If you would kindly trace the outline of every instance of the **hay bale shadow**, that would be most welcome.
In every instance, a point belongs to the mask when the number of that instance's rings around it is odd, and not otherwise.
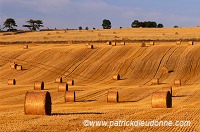
[[[127,101],[119,101],[119,103],[126,103],[133,102],[137,102],[139,101],[134,101],[131,100]]]
[[[74,101],[77,102],[93,102],[97,100],[80,100],[78,101]]]
[[[97,112],[76,112],[72,113],[54,113],[50,114],[53,116],[58,115],[82,115],[95,114],[93,115],[99,114],[103,114],[105,113]]]
[[[191,95],[179,95],[175,96],[171,96],[175,98],[184,97],[193,96]]]

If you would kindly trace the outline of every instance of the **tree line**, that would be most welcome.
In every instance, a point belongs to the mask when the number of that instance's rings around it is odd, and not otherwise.
[[[159,23],[158,25],[155,21],[147,21],[141,22],[137,20],[135,20],[131,23],[131,27],[134,28],[141,28],[139,27],[146,28],[162,28],[164,27],[163,24]],[[28,23],[24,25],[21,27],[25,27],[32,31],[40,30],[41,27],[44,27],[43,22],[42,20],[35,20],[31,19],[25,22]],[[6,28],[7,28],[7,31],[14,31],[18,30],[14,27],[17,27],[17,25],[14,19],[13,18],[10,18],[6,19],[6,20],[3,25],[4,25],[3,29]],[[104,28],[102,29],[111,29],[112,25],[110,20],[106,19],[104,19],[101,26]],[[80,26],[77,28],[80,30],[84,29]],[[87,30],[90,28],[86,27],[85,30]],[[121,26],[120,28],[122,28]],[[94,27],[93,29],[95,29]]]

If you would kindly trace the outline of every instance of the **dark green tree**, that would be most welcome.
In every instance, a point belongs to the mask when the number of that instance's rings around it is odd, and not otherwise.
[[[85,27],[85,30],[89,30],[89,28],[87,27]]]
[[[8,18],[4,23],[4,27],[2,28],[7,28],[9,32],[10,31],[12,30],[10,29],[14,29],[12,28],[17,27],[15,20],[11,18]]]
[[[134,22],[132,22],[131,27],[134,28],[138,28],[139,27],[139,23],[141,23],[137,20],[134,20]]]
[[[43,23],[42,20],[36,20],[30,19],[29,21],[25,21],[29,24],[27,25],[23,25],[23,27],[27,27],[29,29],[33,31],[39,30],[41,26],[42,27],[43,27]]]
[[[163,28],[164,27],[163,24],[159,23],[157,27],[159,28]]]
[[[111,29],[111,24],[110,20],[104,19],[102,25],[104,30],[105,29]]]
[[[82,30],[82,27],[80,26],[77,28],[80,30]]]

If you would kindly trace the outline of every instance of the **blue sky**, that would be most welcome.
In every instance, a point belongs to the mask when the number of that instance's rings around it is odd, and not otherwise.
[[[43,20],[44,24],[44,28],[48,27],[51,28],[77,28],[81,25],[84,29],[87,25],[90,28],[94,27],[98,28],[102,28],[101,26],[103,19],[110,19],[113,28],[124,27],[130,27],[131,23],[135,20],[144,21],[156,21],[157,23],[161,23],[166,27],[172,27],[176,25],[183,27],[192,27],[200,25],[200,0],[150,0],[0,0],[0,22],[1,28],[6,18],[14,18],[18,26],[18,29],[23,29],[22,26],[27,20],[32,19],[39,19]]]

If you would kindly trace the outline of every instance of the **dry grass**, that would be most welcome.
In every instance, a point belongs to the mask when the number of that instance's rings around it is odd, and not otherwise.
[[[95,131],[170,131],[198,131],[200,126],[199,119],[199,112],[200,102],[199,98],[200,82],[200,67],[199,58],[200,54],[199,50],[200,46],[198,41],[200,28],[156,29],[151,29],[141,28],[139,29],[104,30],[84,31],[80,32],[76,31],[58,31],[63,38],[59,38],[55,31],[37,32],[30,32],[21,34],[4,36],[0,32],[0,37],[4,41],[10,42],[21,41],[34,41],[34,46],[30,42],[31,46],[30,50],[23,50],[21,44],[16,44],[10,45],[4,44],[0,45],[0,65],[0,85],[1,89],[0,100],[0,124],[2,131]],[[24,115],[24,97],[27,91],[33,90],[33,84],[35,80],[43,80],[45,83],[45,90],[51,92],[52,102],[52,111],[51,116],[28,115]],[[117,120],[121,119],[128,120],[170,120],[174,121],[179,120],[189,120],[192,122],[190,127],[115,127],[110,128],[104,127],[85,127],[81,124],[85,119],[94,120]],[[151,94],[157,91],[162,91],[163,87],[173,86],[176,78],[180,79],[184,82],[178,87],[173,87],[173,108],[169,109],[152,108],[151,103]],[[64,92],[58,92],[58,84],[54,83],[56,78],[61,76],[68,78],[73,78],[76,82],[76,86],[69,86],[69,90],[76,91],[77,98],[75,103],[64,103]],[[120,94],[120,103],[107,103],[107,91],[118,91]],[[111,47],[106,44],[107,41],[115,41],[112,33],[116,31],[118,37],[116,41],[125,41],[127,46],[121,46]],[[15,62],[29,69],[18,72],[15,70],[10,70],[10,62]],[[96,42],[91,42],[99,47],[94,50],[88,50],[84,43],[97,40],[105,40],[100,43]],[[141,42],[149,44],[149,40],[156,40],[156,45],[146,48],[141,48]],[[165,65],[169,70],[173,69],[174,72],[166,74],[161,74],[160,69]],[[122,75],[123,79],[119,81],[112,80],[112,75],[116,73]],[[52,41],[51,43],[42,44],[35,41],[41,41],[45,35],[50,39],[44,41]],[[8,79],[16,78],[17,82],[15,86],[7,84]],[[151,85],[151,80],[158,77],[161,85]],[[68,41],[74,44],[65,43],[59,44],[53,42],[53,41]],[[194,46],[187,46],[190,39],[196,42]],[[182,45],[176,45],[176,41],[182,39]],[[160,42],[156,39],[163,40],[172,40],[174,41]],[[103,34],[98,38],[97,33]],[[176,31],[180,35],[174,35]],[[136,39],[141,41],[130,41]],[[47,36],[47,32],[52,35]]]

